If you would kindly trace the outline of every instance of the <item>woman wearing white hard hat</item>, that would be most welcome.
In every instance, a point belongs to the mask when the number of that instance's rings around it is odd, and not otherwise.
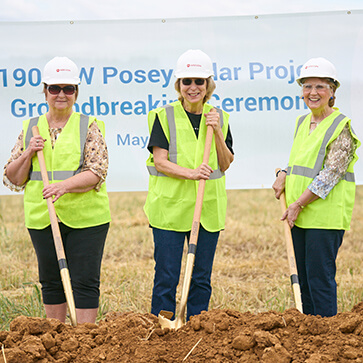
[[[60,275],[47,206],[46,199],[52,196],[58,220],[72,284],[78,323],[95,322],[99,301],[100,269],[103,250],[110,220],[109,205],[105,182],[108,166],[108,154],[104,136],[104,123],[95,118],[82,115],[72,110],[78,96],[79,72],[75,63],[66,57],[56,57],[45,65],[42,77],[43,89],[50,110],[45,114],[23,122],[23,127],[6,166],[3,179],[5,185],[14,191],[24,191],[24,201],[25,223],[29,231],[36,253],[38,261],[39,279],[41,283],[43,300],[47,317],[65,321],[67,306]],[[43,188],[38,159],[36,153],[43,149],[50,185]],[[40,134],[32,137],[32,128],[37,124]]]
[[[151,313],[158,315],[161,309],[175,313],[175,295],[179,280],[183,249],[185,238],[189,239],[192,224],[198,181],[204,179],[206,183],[195,261],[187,306],[187,318],[208,309],[211,292],[210,279],[215,251],[220,231],[224,229],[226,209],[225,173],[233,159],[232,138],[229,127],[227,113],[206,103],[210,99],[215,88],[212,63],[208,55],[199,50],[189,50],[181,55],[177,63],[175,88],[178,94],[178,101],[151,111],[148,116],[150,138],[148,147],[150,154],[147,164],[149,172],[149,191],[144,209],[153,230],[154,244],[155,271]],[[214,133],[210,156],[208,164],[202,163],[207,125],[213,126]]]
[[[354,165],[357,159],[356,150],[361,144],[351,128],[351,120],[334,107],[336,90],[340,86],[334,65],[324,58],[312,58],[304,64],[297,82],[302,88],[302,98],[311,111],[309,114],[297,118],[294,135],[294,139],[287,169],[277,173],[273,187],[276,198],[280,198],[281,193],[285,190],[288,208],[281,218],[287,220],[291,228],[302,296],[303,312],[310,315],[332,316],[337,313],[336,258],[345,230],[349,230],[355,196]]]

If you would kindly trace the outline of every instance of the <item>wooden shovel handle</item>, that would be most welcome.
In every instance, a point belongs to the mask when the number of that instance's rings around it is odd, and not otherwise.
[[[292,289],[293,289],[295,305],[298,310],[303,313],[300,287],[298,279],[298,275],[295,256],[292,237],[291,233],[291,229],[288,223],[287,219],[283,220],[284,227],[285,241],[289,267],[290,277]],[[284,214],[286,210],[286,201],[285,194],[283,191],[280,196],[280,205],[282,214]],[[282,169],[278,168],[275,170],[275,174]]]
[[[195,258],[196,248],[198,239],[200,223],[201,214],[203,203],[204,192],[206,183],[206,180],[202,179],[199,182],[199,183],[195,207],[192,226],[189,241],[189,246],[186,265],[180,304],[178,312],[176,319],[176,325],[177,329],[185,323],[185,314],[186,306],[190,288],[191,281]],[[211,147],[213,136],[214,131],[212,126],[208,126],[207,129],[203,159],[203,163],[208,164]]]
[[[198,237],[201,214],[203,204],[204,192],[205,190],[206,180],[202,178],[199,182],[197,195],[194,213],[192,227],[190,237],[189,244],[193,244],[196,245]],[[203,163],[208,164],[211,147],[213,136],[214,131],[212,126],[208,126],[207,129],[205,145],[203,157]]]
[[[46,199],[53,234],[56,251],[57,256],[58,260],[65,259],[65,255],[60,233],[58,222],[53,201],[51,196]],[[43,183],[44,187],[49,185],[49,181],[48,174],[46,168],[45,160],[43,150],[39,150],[37,153],[38,161],[40,166]],[[33,135],[36,136],[40,135],[39,130],[37,126],[33,126],[32,129]]]
[[[206,181],[207,180],[201,179],[199,183],[195,207],[191,231],[189,241],[189,247],[186,264],[184,277],[180,303],[177,316],[175,321],[169,321],[173,314],[172,312],[160,312],[159,317],[159,321],[162,326],[171,328],[178,329],[185,324],[185,315],[186,307],[191,281],[195,258],[196,249],[199,231],[199,227]],[[208,164],[214,131],[212,126],[208,126],[207,128],[205,144],[203,156],[203,163]],[[217,112],[214,108],[211,112]]]
[[[63,286],[70,315],[70,319],[73,326],[77,326],[77,322],[75,304],[72,290],[70,277],[68,269],[62,240],[58,222],[53,202],[53,198],[51,196],[46,199],[47,203],[53,237],[57,258],[60,270],[60,273]],[[43,183],[44,187],[49,185],[49,180],[45,162],[43,150],[39,150],[37,153],[38,161],[40,166]],[[33,136],[37,136],[40,135],[39,130],[37,126],[33,126],[32,129]]]

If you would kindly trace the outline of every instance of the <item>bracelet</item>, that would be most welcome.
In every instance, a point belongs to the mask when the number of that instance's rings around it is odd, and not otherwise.
[[[283,169],[281,169],[277,171],[276,176],[277,178],[279,174],[281,172],[283,172],[287,174],[287,171]]]
[[[296,202],[299,206],[302,210],[305,206],[301,204],[302,203],[298,200],[296,200]]]

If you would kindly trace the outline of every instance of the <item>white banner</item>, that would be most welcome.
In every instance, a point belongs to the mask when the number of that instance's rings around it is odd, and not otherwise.
[[[325,57],[336,66],[341,86],[337,92],[336,106],[351,119],[353,127],[359,138],[363,139],[362,107],[363,11],[326,13],[204,18],[118,21],[103,21],[0,23],[0,114],[1,118],[0,161],[4,166],[21,130],[23,120],[46,112],[47,108],[42,91],[41,72],[46,62],[56,56],[68,56],[79,66],[81,80],[80,93],[75,109],[85,114],[92,114],[106,123],[106,138],[110,159],[109,173],[107,181],[108,191],[147,191],[148,177],[145,162],[148,156],[147,146],[148,140],[147,113],[152,109],[177,99],[174,87],[174,67],[179,56],[188,49],[201,49],[213,59],[217,87],[210,103],[230,113],[230,124],[234,142],[235,160],[227,173],[227,187],[231,189],[270,187],[274,179],[275,167],[286,167],[291,146],[296,116],[308,113],[301,96],[301,91],[295,80],[303,63],[311,57]],[[356,180],[360,185],[363,181],[363,164],[360,159],[356,165]],[[0,186],[0,194],[11,193],[5,187]]]

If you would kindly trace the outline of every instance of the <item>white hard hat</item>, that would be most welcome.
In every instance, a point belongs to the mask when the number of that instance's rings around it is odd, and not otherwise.
[[[300,76],[296,79],[297,83],[301,86],[302,85],[301,80],[304,78],[312,77],[325,78],[331,78],[336,84],[338,89],[340,84],[337,78],[337,74],[336,70],[334,66],[331,62],[324,58],[319,57],[317,58],[312,58],[309,60],[302,66]]]
[[[79,72],[77,65],[67,57],[55,57],[48,62],[45,66],[43,71],[42,82],[49,85],[56,84],[68,84],[77,85],[80,83]]]
[[[189,77],[192,78],[207,78],[214,75],[212,62],[209,56],[205,53],[200,50],[194,50],[190,49],[181,55],[178,60],[175,72],[176,79]]]

